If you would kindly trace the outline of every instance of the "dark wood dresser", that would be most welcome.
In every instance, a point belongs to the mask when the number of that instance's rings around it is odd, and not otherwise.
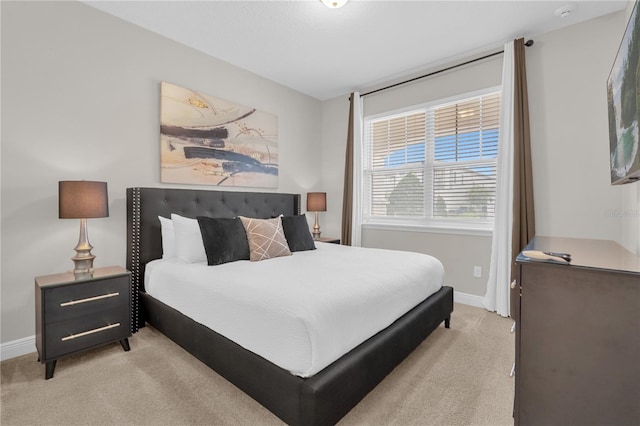
[[[131,283],[130,272],[120,267],[96,268],[92,274],[82,277],[77,277],[71,272],[35,277],[36,346],[40,362],[46,363],[45,380],[53,377],[56,362],[59,358],[109,343],[119,341],[125,351],[130,350],[128,338],[131,334]]]
[[[571,263],[534,260],[521,253],[517,258],[517,270],[515,314],[516,328],[516,345],[514,421],[516,425],[640,425],[640,258],[612,241],[543,237],[535,237],[524,250],[571,253]]]

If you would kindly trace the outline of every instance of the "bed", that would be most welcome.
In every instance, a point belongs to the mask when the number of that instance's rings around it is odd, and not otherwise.
[[[127,267],[131,271],[134,291],[132,298],[134,305],[132,323],[134,332],[146,322],[164,334],[260,403],[285,422],[294,425],[322,425],[335,424],[436,328],[442,323],[448,328],[453,307],[453,288],[444,286],[382,330],[326,366],[306,377],[296,375],[251,351],[150,295],[144,286],[146,264],[162,257],[162,240],[158,216],[170,217],[171,213],[193,218],[200,216],[223,218],[242,216],[265,218],[300,214],[300,196],[296,194],[264,193],[156,188],[128,188],[127,193]]]

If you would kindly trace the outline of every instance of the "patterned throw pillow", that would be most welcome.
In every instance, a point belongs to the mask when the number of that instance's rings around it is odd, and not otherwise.
[[[256,261],[283,256],[290,256],[291,252],[284,234],[280,217],[269,219],[261,219],[249,218],[240,216],[241,220],[246,232],[249,245],[251,261]]]

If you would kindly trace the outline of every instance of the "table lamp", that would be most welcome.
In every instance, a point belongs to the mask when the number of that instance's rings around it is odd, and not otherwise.
[[[315,212],[315,222],[312,234],[314,239],[317,240],[319,239],[321,234],[320,227],[318,221],[318,211],[326,211],[326,192],[308,192],[307,195],[307,211]]]
[[[93,267],[93,261],[95,256],[91,254],[92,247],[88,241],[87,222],[88,218],[109,217],[107,183],[105,182],[87,181],[59,181],[59,218],[64,219],[80,219],[80,233],[78,243],[74,249],[77,253],[72,259],[75,265],[74,274],[78,275],[91,274]]]

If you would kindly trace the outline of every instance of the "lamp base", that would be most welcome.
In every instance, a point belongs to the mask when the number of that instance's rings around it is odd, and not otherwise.
[[[78,243],[74,249],[76,251],[76,255],[71,258],[75,266],[73,272],[75,276],[85,276],[93,273],[93,261],[96,256],[91,253],[92,246],[90,244],[88,240],[87,224],[86,219],[81,219],[80,226],[80,234]]]
[[[71,259],[74,263],[74,269],[73,271],[74,275],[85,275],[89,274],[93,272],[93,261],[96,256],[91,254],[89,250],[85,252],[78,251],[76,256],[72,257]]]
[[[321,231],[320,232],[320,227],[318,221],[318,213],[316,210],[315,215],[315,223],[313,227],[313,230],[312,235],[314,240],[316,240],[320,239]]]

